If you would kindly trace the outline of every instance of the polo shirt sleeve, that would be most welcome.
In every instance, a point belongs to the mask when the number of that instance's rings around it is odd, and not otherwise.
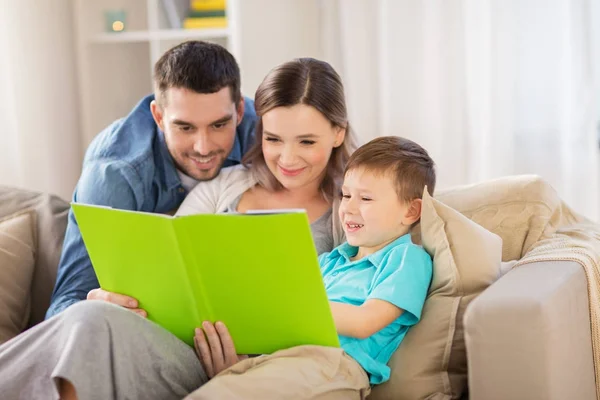
[[[400,246],[391,250],[389,256],[382,262],[381,271],[377,276],[368,299],[380,299],[392,304],[405,311],[398,320],[404,325],[410,326],[415,324],[419,321],[432,277],[433,267],[431,257],[419,246],[412,244],[405,246]]]

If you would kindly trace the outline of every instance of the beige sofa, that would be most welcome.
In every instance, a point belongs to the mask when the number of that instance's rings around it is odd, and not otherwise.
[[[450,389],[412,397],[432,399],[468,398],[477,400],[512,399],[542,400],[565,399],[592,400],[596,398],[586,277],[581,266],[576,262],[560,261],[534,263],[514,268],[501,276],[470,303],[463,318],[464,327],[455,329],[454,338],[464,335],[464,348],[459,348],[455,358],[465,358],[463,366],[444,374],[451,381],[461,382],[460,373],[468,373],[468,388]],[[0,187],[0,238],[9,216],[33,214],[31,244],[33,256],[31,282],[27,287],[31,308],[26,305],[20,310],[22,321],[9,320],[8,329],[26,328],[42,320],[49,301],[56,274],[56,270],[66,223],[68,204],[57,197],[4,187]],[[408,395],[392,382],[373,393],[372,397],[378,399],[411,399]],[[0,303],[4,298],[2,293],[3,287],[10,279],[7,268],[0,257]],[[424,349],[420,356],[426,358],[430,355]],[[7,317],[6,312],[0,319],[0,326]],[[451,194],[447,199],[454,201]],[[505,231],[502,236],[507,241]],[[0,241],[0,254],[3,249]]]

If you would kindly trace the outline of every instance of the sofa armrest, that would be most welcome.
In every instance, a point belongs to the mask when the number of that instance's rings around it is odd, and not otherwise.
[[[465,337],[468,359],[469,394],[471,400],[520,400],[561,400],[565,399],[596,400],[594,368],[593,364],[587,282],[583,268],[575,262],[538,262],[514,268],[487,289],[470,304],[464,317]]]

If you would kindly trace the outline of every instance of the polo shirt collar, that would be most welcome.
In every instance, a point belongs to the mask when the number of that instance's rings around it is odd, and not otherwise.
[[[379,268],[388,252],[393,248],[401,244],[407,243],[411,243],[411,237],[410,232],[396,239],[383,248],[372,254],[358,261],[368,261],[377,268]],[[333,250],[331,256],[338,255],[344,257],[347,262],[352,262],[351,258],[355,256],[358,251],[358,247],[353,246],[345,242]]]
[[[366,257],[373,265],[379,268],[384,260],[389,251],[400,244],[411,243],[411,236],[409,232],[393,241],[383,248],[372,254]]]

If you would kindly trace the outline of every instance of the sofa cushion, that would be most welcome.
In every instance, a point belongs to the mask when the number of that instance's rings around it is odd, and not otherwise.
[[[420,322],[409,330],[401,345],[392,358],[390,364],[392,371],[390,381],[373,389],[372,399],[439,399],[460,398],[467,386],[466,359],[462,322],[462,317],[470,301],[499,277],[502,252],[502,241],[500,237],[470,220],[457,211],[430,197],[425,190],[423,198],[421,224],[421,238],[424,248],[433,257],[434,271],[431,285]],[[452,358],[465,366],[464,370],[448,370]]]
[[[31,298],[30,293],[35,261],[35,214],[31,211],[14,215],[0,221],[0,311],[0,344],[16,336],[26,328],[30,316]]]
[[[437,192],[435,198],[458,211],[473,221],[501,237],[503,241],[503,261],[517,260],[524,256],[541,237],[554,232],[558,223],[577,223],[577,216],[572,214],[568,209],[560,207],[562,201],[553,187],[539,176],[531,175],[520,175],[499,178],[475,184],[460,186]]]
[[[35,218],[37,243],[35,267],[31,289],[31,316],[28,326],[32,326],[44,319],[54,285],[66,227],[69,204],[57,196],[5,186],[0,186],[0,219],[25,209],[35,211]]]

